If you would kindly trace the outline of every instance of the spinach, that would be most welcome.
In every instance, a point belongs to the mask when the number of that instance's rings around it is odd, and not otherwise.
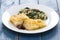
[[[47,18],[46,14],[44,14],[46,13],[37,9],[31,9],[27,7],[21,11],[19,11],[19,13],[23,13],[27,15],[29,18],[34,19],[39,19],[46,20]]]

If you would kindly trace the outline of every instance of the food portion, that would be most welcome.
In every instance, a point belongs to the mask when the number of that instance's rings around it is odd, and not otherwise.
[[[35,19],[27,19],[26,21],[25,19],[23,26],[24,26],[26,30],[34,30],[45,27],[46,25],[46,23],[39,19],[33,20]]]
[[[31,30],[36,30],[41,28],[46,27],[46,23],[43,21],[47,19],[47,17],[45,13],[44,12],[37,9],[31,9],[27,7],[23,9],[24,10],[19,11],[19,13],[15,15],[12,15],[9,20],[10,20],[10,22],[18,28],[20,29]]]
[[[26,8],[18,12],[20,13],[18,14],[22,13],[26,14],[29,18],[33,19],[37,19],[46,20],[47,18],[46,14],[44,14],[46,13],[37,9],[31,9],[27,7]]]
[[[25,14],[20,14],[18,15],[14,15],[10,17],[10,22],[18,28],[22,28],[23,23],[25,19],[29,19],[28,18]]]

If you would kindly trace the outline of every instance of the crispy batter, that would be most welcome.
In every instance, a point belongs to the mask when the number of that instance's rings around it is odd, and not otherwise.
[[[10,22],[16,26],[17,28],[21,28],[22,25],[24,20],[29,18],[24,14],[20,14],[18,15],[14,15],[10,17]]]
[[[20,14],[18,15],[14,15],[10,17],[10,22],[13,24],[18,28],[25,28],[27,30],[33,30],[45,27],[46,25],[46,24],[43,20],[39,19],[32,19],[28,18],[25,14]],[[23,26],[22,27],[22,25],[23,25]]]
[[[46,23],[44,22],[40,19],[35,20],[31,19],[27,19],[26,21],[25,19],[23,26],[28,30],[32,30],[42,28],[46,26]]]

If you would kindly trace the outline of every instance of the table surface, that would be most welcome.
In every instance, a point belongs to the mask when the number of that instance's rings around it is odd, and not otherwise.
[[[0,0],[0,40],[60,40],[60,20],[59,22],[56,26],[56,27],[46,32],[37,34],[27,34],[17,33],[13,31],[10,30],[3,25],[2,22],[1,17],[2,19],[2,15],[4,12],[6,10],[10,7],[14,5],[27,4],[41,4],[46,5],[54,9],[59,15],[60,17],[60,4],[59,6],[60,0]]]

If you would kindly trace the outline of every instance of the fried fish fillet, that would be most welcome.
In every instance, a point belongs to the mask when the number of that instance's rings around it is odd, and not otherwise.
[[[34,19],[27,19],[26,21],[25,19],[23,26],[28,30],[33,30],[41,28],[46,27],[46,23],[40,19],[32,20]]]
[[[10,18],[10,22],[16,26],[18,28],[25,28],[27,30],[33,30],[41,28],[46,27],[46,24],[43,20],[39,19],[31,19],[24,14],[22,13],[23,14],[15,15],[11,16]],[[22,27],[22,25],[23,25],[23,26]]]
[[[10,22],[16,26],[17,28],[21,28],[22,25],[24,20],[29,18],[24,14],[20,14],[18,15],[14,15],[10,17]]]

